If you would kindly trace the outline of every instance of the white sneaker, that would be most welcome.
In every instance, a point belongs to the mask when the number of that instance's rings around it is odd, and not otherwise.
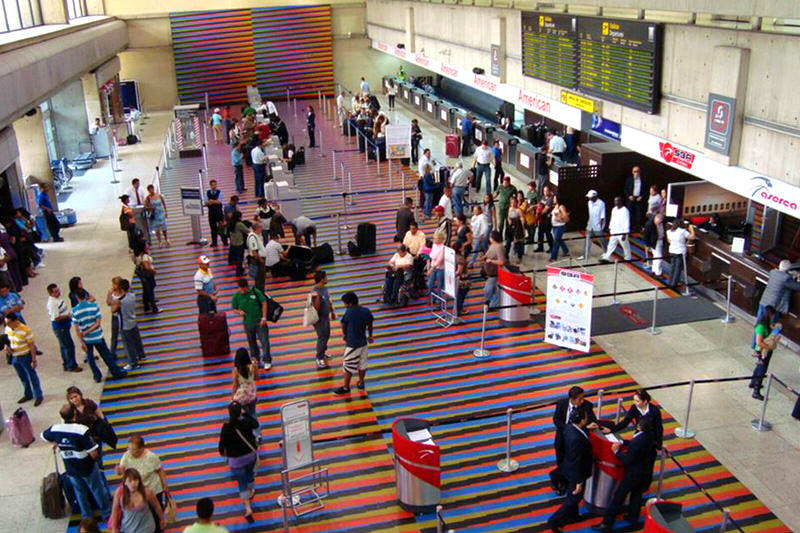
[[[135,368],[130,364],[126,364],[123,368],[125,371],[129,371]]]
[[[263,370],[270,370],[272,368],[272,364],[270,363],[265,363],[262,367]]]

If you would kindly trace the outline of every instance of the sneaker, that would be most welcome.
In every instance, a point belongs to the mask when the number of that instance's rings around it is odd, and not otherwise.
[[[43,402],[43,398],[37,398],[34,402],[33,406],[34,405],[36,407],[42,404]]]
[[[333,391],[334,393],[335,394],[340,395],[349,394],[351,389],[346,387],[342,386]]]
[[[19,399],[17,403],[20,404],[24,403],[31,400],[33,398],[29,396],[23,396],[23,397]]]
[[[359,381],[357,384],[357,388],[360,390],[364,390],[365,388],[365,382],[363,381]]]
[[[270,363],[265,363],[262,365],[262,369],[265,370],[269,370],[272,368],[272,364]]]
[[[327,368],[328,366],[327,362],[323,359],[317,359],[317,367],[320,368]]]
[[[130,371],[136,368],[137,367],[130,365],[132,364],[126,364],[123,368],[123,370],[128,371]]]
[[[69,372],[79,373],[78,372],[83,372],[83,368],[79,366],[76,366],[69,370]]]

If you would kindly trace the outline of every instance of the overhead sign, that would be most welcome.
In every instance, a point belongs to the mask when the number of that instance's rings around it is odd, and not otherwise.
[[[398,159],[409,158],[411,153],[411,125],[407,123],[403,124],[386,124],[385,129],[386,153],[388,159]]]
[[[592,131],[599,134],[619,142],[621,138],[621,125],[618,123],[604,118],[597,114],[593,114],[591,126]]]
[[[183,214],[190,216],[203,216],[203,209],[202,194],[200,188],[182,187],[180,188],[181,196],[181,203]]]
[[[565,104],[582,110],[588,113],[595,113],[599,112],[598,107],[593,99],[585,97],[569,91],[561,90],[561,102]]]
[[[501,49],[499,45],[492,44],[490,49],[491,67],[491,75],[499,77],[501,74]]]
[[[591,322],[594,275],[556,267],[548,267],[547,274],[547,285],[545,339],[548,343],[585,352],[589,352],[591,341]]]
[[[725,155],[729,155],[732,135],[736,99],[712,93],[709,93],[707,109],[707,120],[704,146],[713,151]]]
[[[446,246],[444,249],[444,292],[449,296],[455,299],[456,297],[456,257],[454,249]]]
[[[289,470],[308,465],[313,462],[313,456],[310,419],[310,406],[307,400],[283,404],[280,409],[283,444],[282,450],[283,454],[284,469]]]

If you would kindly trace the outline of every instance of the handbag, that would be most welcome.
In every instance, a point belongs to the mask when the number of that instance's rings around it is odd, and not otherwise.
[[[312,293],[309,293],[307,297],[306,304],[304,308],[303,317],[303,326],[307,327],[316,324],[319,320],[319,316],[317,311],[313,305]]]
[[[104,443],[108,445],[113,449],[116,449],[118,438],[110,422],[105,418],[98,417],[94,426],[94,431],[97,437]]]
[[[267,300],[267,319],[271,322],[276,323],[280,318],[284,310],[283,306],[276,301],[265,293],[265,296]]]
[[[172,523],[176,522],[177,516],[177,506],[174,500],[171,496],[167,496],[167,499],[164,511],[166,518],[167,523]]]
[[[238,428],[235,428],[235,431],[240,438],[251,450],[255,455],[254,470],[258,470],[260,463],[260,457],[256,448],[255,449],[251,443],[246,439],[244,437],[241,433]]]

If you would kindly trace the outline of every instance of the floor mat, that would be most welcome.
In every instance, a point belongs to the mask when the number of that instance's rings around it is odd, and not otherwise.
[[[592,314],[592,336],[604,335],[648,328],[652,322],[652,312],[653,306],[652,299],[639,302],[627,303],[594,308]],[[659,299],[657,306],[656,317],[657,326],[666,326],[719,318],[723,316],[724,312],[707,299],[700,297],[683,297]]]

